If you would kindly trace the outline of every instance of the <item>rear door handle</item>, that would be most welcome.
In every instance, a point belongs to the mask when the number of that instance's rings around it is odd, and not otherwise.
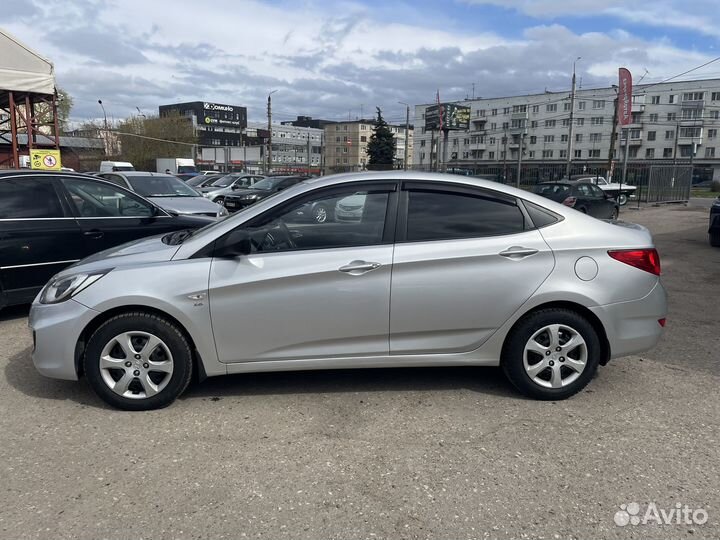
[[[100,230],[94,229],[93,230],[89,230],[84,232],[83,235],[92,239],[100,239],[104,236],[104,232]]]
[[[348,273],[352,275],[360,275],[377,268],[381,266],[381,264],[376,262],[370,262],[359,260],[355,260],[337,269],[341,272]]]
[[[518,260],[538,253],[537,249],[518,246],[513,246],[501,252],[500,251],[499,255],[511,259]]]

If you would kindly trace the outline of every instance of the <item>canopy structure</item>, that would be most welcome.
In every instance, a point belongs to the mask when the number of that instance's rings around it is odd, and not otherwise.
[[[59,132],[57,118],[57,99],[53,64],[5,31],[0,28],[0,143],[10,144],[12,148],[9,162],[0,163],[0,166],[15,168],[19,167],[19,155],[28,153],[30,149],[38,147],[59,149]],[[24,144],[20,143],[19,134],[24,134]]]

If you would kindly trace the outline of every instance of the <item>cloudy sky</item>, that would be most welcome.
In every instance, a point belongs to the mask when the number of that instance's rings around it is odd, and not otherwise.
[[[637,80],[645,73],[644,82],[657,82],[720,56],[720,14],[716,0],[656,0],[649,2],[622,0],[352,0],[17,0],[3,3],[2,27],[55,63],[58,83],[75,98],[74,120],[96,119],[102,115],[96,100],[102,99],[110,117],[121,118],[137,111],[157,113],[157,105],[179,101],[204,100],[247,106],[250,120],[262,120],[268,91],[277,90],[272,99],[277,121],[292,119],[298,114],[335,119],[368,115],[378,105],[393,122],[405,118],[400,100],[411,104],[431,102],[438,88],[444,101],[472,95],[487,97],[568,89],[573,60],[579,56],[578,73],[584,88],[614,83],[619,65],[628,66]],[[684,78],[720,77],[720,61]]]

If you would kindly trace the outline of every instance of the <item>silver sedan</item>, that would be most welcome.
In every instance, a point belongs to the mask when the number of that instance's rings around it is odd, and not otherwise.
[[[519,392],[538,399],[564,399],[582,390],[608,360],[644,351],[656,345],[666,321],[666,295],[660,280],[660,261],[648,231],[637,225],[601,221],[531,193],[474,178],[424,173],[381,172],[331,176],[307,180],[196,232],[178,232],[137,241],[90,257],[56,275],[35,299],[29,316],[34,338],[33,362],[40,373],[53,378],[76,380],[83,375],[101,399],[121,409],[140,410],[167,406],[185,390],[194,372],[203,377],[246,372],[404,366],[500,366]],[[363,202],[357,220],[316,222],[297,219],[298,207],[321,203],[331,205],[350,196]]]

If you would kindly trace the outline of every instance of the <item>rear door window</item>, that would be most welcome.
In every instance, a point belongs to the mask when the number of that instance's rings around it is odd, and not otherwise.
[[[483,237],[520,233],[526,229],[523,214],[515,202],[477,194],[454,192],[411,190],[408,194],[407,221],[407,241],[411,242]]]
[[[70,194],[70,199],[75,206],[80,217],[104,218],[109,217],[148,217],[153,215],[154,211],[152,206],[127,192],[105,183],[78,179],[63,179],[64,186]]]
[[[58,194],[51,178],[33,177],[0,179],[0,219],[58,218],[65,216]]]

